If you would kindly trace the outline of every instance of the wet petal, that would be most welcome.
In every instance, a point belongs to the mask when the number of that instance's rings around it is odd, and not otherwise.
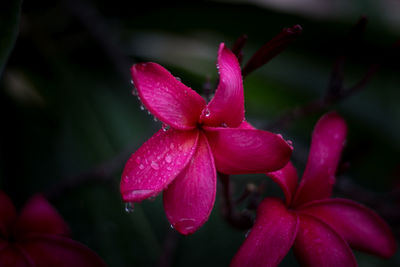
[[[273,198],[266,198],[260,205],[257,212],[257,217],[254,225],[238,252],[234,257],[231,264],[231,267],[274,266],[278,266],[278,265],[288,252],[292,245],[296,236],[298,221],[297,216],[289,212],[281,200]]]
[[[234,128],[204,127],[210,145],[213,152],[217,170],[222,173],[231,174],[256,173],[264,173],[274,171],[284,167],[289,160],[291,155],[292,149],[281,137],[270,132],[253,129]]]
[[[366,207],[352,201],[344,199],[328,199],[324,200],[319,200],[306,205],[301,208],[301,212],[315,216],[329,225],[345,239],[349,244],[353,248],[387,258],[392,256],[395,252],[397,247],[395,239],[388,225],[374,212]]]
[[[216,191],[216,172],[212,153],[205,136],[201,132],[197,147],[192,159],[186,167],[167,188],[164,192],[163,198],[164,202],[164,207],[168,219],[173,227],[179,232],[183,234],[190,234],[194,232],[206,222],[210,214],[214,204]]]
[[[219,126],[226,125],[229,127],[238,127],[244,119],[244,99],[243,84],[240,66],[236,57],[223,43],[221,43],[218,54],[219,84],[215,94],[213,98],[208,105],[205,111],[202,115],[202,120],[205,125],[212,126]]]
[[[195,127],[200,117],[202,111],[205,106],[205,100],[197,93],[179,81],[164,68],[156,63],[144,63],[134,65],[131,69],[132,78],[140,99],[145,107],[160,120],[166,124],[176,129],[191,129]]]
[[[30,199],[21,212],[16,223],[15,230],[15,234],[19,236],[23,236],[30,233],[43,233],[61,235],[69,235],[70,231],[68,225],[64,221],[59,214],[51,205],[42,195],[36,195]]]
[[[13,224],[16,218],[16,211],[14,206],[12,202],[6,194],[1,191],[0,192],[0,236],[2,235],[6,236],[10,226],[11,225]]]
[[[29,239],[25,240],[20,245],[34,261],[37,266],[48,266],[71,267],[69,266],[78,267],[98,267],[106,266],[102,259],[95,253],[84,245],[65,237],[52,235],[32,235]]]
[[[334,111],[323,116],[317,123],[313,132],[311,146],[307,163],[294,203],[296,207],[309,201],[331,197],[332,187],[335,182],[335,176],[336,170],[344,144],[347,133],[347,127],[345,121]],[[318,187],[318,191],[314,189]]]
[[[320,267],[328,267],[347,266],[345,267],[357,266],[354,256],[350,248],[340,235],[333,230],[333,229],[323,222],[311,216],[302,214],[300,217],[299,229],[294,244],[294,252],[301,266]]]
[[[290,161],[289,161],[285,167],[277,171],[273,172],[267,173],[267,176],[271,177],[273,181],[279,185],[284,193],[286,202],[286,205],[289,206],[296,191],[298,182],[298,178],[297,171]]]
[[[127,163],[123,172],[120,187],[122,197],[125,202],[138,202],[152,196],[156,195],[168,185],[185,167],[192,157],[196,147],[199,132],[198,130],[186,131],[173,130],[172,128],[167,131],[160,130],[145,143],[132,155]]]

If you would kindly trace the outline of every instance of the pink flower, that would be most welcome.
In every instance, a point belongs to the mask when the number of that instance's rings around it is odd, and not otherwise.
[[[292,246],[298,260],[302,266],[358,266],[350,247],[362,251],[375,254],[385,258],[390,257],[395,253],[396,243],[392,233],[388,226],[376,213],[357,203],[346,199],[330,198],[335,180],[335,173],[348,129],[345,122],[337,113],[328,113],[320,119],[314,129],[308,161],[299,187],[296,170],[290,162],[283,169],[268,174],[281,188],[285,195],[285,203],[278,198],[266,198],[259,206],[254,226],[232,261],[231,266],[277,266]]]
[[[171,129],[163,127],[131,156],[123,171],[120,188],[123,200],[127,202],[138,202],[158,194],[164,190],[163,201],[168,220],[176,230],[183,234],[190,234],[196,231],[208,218],[214,204],[216,189],[216,170],[225,174],[259,173],[276,170],[283,167],[290,159],[292,148],[279,136],[270,132],[253,129],[244,121],[244,105],[243,86],[240,67],[235,55],[222,43],[218,51],[219,84],[213,99],[207,104],[201,96],[178,80],[160,65],[153,63],[135,64],[131,70],[133,81],[140,99],[145,107],[156,117]]]
[[[85,246],[69,238],[69,228],[54,208],[47,202],[45,198],[39,195],[34,196],[25,206],[18,217],[15,208],[8,196],[0,191],[0,266],[16,266],[25,267],[35,266],[40,267],[55,266],[66,267],[72,266],[77,267],[100,266],[105,266],[105,264],[95,253]]]

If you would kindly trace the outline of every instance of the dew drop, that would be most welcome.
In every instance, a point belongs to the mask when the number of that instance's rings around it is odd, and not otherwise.
[[[170,225],[170,228],[173,229],[174,229],[174,227],[171,223]]]
[[[180,77],[176,77],[175,76],[176,80],[181,81],[181,78]]]
[[[251,231],[251,229],[247,231],[245,235],[245,238],[247,238]]]
[[[153,120],[156,122],[159,120],[155,117],[153,117]]]
[[[290,140],[288,140],[286,141],[289,146],[292,146],[293,144],[294,143]]]
[[[165,157],[165,161],[168,163],[171,163],[172,161],[172,159],[170,155],[168,155]]]
[[[221,127],[227,128],[229,126],[225,123],[221,123]]]
[[[164,132],[168,131],[170,128],[170,126],[166,124],[162,124],[162,128]]]
[[[210,116],[210,112],[207,108],[204,112],[205,117],[209,117]]]
[[[189,233],[193,231],[195,229],[196,225],[196,221],[194,219],[188,218],[182,218],[175,224],[176,228],[187,233]]]
[[[140,164],[139,167],[139,169],[143,170],[145,168],[143,164]]]
[[[140,105],[140,108],[142,111],[146,109],[145,108],[143,105]]]
[[[158,170],[159,168],[158,162],[157,164],[155,161],[153,161],[151,162],[151,166],[154,170]]]
[[[125,211],[128,213],[132,213],[134,210],[134,203],[132,202],[129,202],[125,203]]]

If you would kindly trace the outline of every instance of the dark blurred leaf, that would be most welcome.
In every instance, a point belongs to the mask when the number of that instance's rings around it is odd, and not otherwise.
[[[0,70],[0,75],[2,74],[5,64],[11,52],[17,37],[19,29],[20,12],[22,3],[22,0],[12,0],[8,1],[4,1],[1,5],[0,12]]]

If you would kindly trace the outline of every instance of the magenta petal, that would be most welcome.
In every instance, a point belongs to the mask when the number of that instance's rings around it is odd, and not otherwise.
[[[22,251],[14,246],[11,245],[4,248],[4,249],[0,251],[0,266],[9,267],[7,266],[14,267],[37,267],[28,256]]]
[[[231,174],[256,173],[263,173],[277,170],[285,166],[291,157],[292,148],[279,136],[270,132],[253,129],[231,128],[208,127],[204,127],[210,145],[213,152],[217,170],[222,173]]]
[[[24,241],[20,245],[33,260],[38,267],[43,266],[72,267],[99,267],[106,266],[102,259],[95,253],[84,245],[65,237],[53,235],[35,235]]]
[[[301,266],[320,267],[328,267],[347,266],[345,267],[357,266],[354,256],[350,248],[340,235],[333,230],[333,229],[323,222],[311,216],[301,214],[299,220],[300,220],[298,232],[294,244],[294,250],[296,257],[300,263]]]
[[[362,205],[346,199],[327,199],[325,200],[319,200],[306,205],[301,208],[301,212],[315,216],[329,225],[345,239],[349,244],[353,248],[387,258],[392,256],[395,252],[397,247],[395,239],[389,227],[376,213]]]
[[[176,129],[193,129],[198,121],[202,111],[206,104],[204,99],[198,94],[190,88],[186,86],[169,73],[165,68],[155,63],[144,63],[134,65],[131,69],[132,78],[138,92],[138,94],[144,106],[154,115],[166,124]]]
[[[297,171],[290,161],[289,161],[285,167],[277,171],[267,173],[268,176],[272,178],[273,181],[279,185],[284,193],[286,202],[286,205],[289,206],[296,191],[298,182],[298,178]]]
[[[262,202],[258,208],[256,221],[251,231],[237,253],[234,257],[231,263],[231,267],[244,267],[263,266],[267,267],[277,266],[288,252],[292,245],[296,236],[298,221],[297,216],[289,212],[281,200],[273,198],[267,198]]]
[[[229,127],[238,127],[244,119],[244,99],[243,84],[240,66],[236,57],[222,42],[221,44],[218,53],[219,83],[215,95],[208,105],[205,111],[202,115],[202,120],[205,125],[212,126],[221,126],[225,125]]]
[[[36,195],[30,199],[21,212],[16,223],[15,228],[15,234],[19,236],[23,236],[27,234],[34,233],[42,233],[62,235],[69,235],[69,227],[64,221],[58,213],[45,198],[41,195]]]
[[[156,195],[168,185],[185,167],[191,158],[195,150],[199,133],[199,130],[185,131],[174,130],[172,128],[167,131],[160,130],[138,149],[130,158],[126,164],[122,176],[120,187],[122,197],[125,202],[138,202],[152,196]]]
[[[14,206],[12,202],[6,194],[1,191],[0,192],[0,236],[2,235],[7,236],[8,234],[9,227],[12,225],[16,218],[16,211]]]
[[[173,227],[179,232],[183,234],[190,234],[194,232],[206,222],[210,214],[215,201],[216,187],[216,172],[213,157],[206,138],[201,132],[196,150],[191,161],[186,167],[167,188],[164,192],[163,198],[164,202],[164,207],[168,219]]]
[[[243,122],[238,126],[238,128],[245,129],[256,129],[255,127],[245,120],[241,121]]]
[[[347,132],[347,127],[345,121],[334,111],[323,116],[317,123],[313,132],[311,146],[307,163],[299,188],[294,201],[296,207],[309,201],[331,197],[332,187],[335,182],[335,176],[336,170],[344,144]],[[318,191],[314,189],[318,187]]]

